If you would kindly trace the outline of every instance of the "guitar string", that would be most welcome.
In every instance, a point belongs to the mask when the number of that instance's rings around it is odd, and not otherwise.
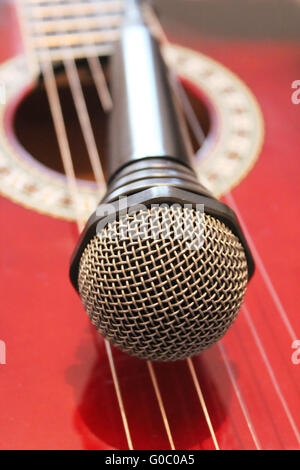
[[[252,251],[263,278],[281,318],[292,340],[296,339],[296,335],[285,311],[268,274],[251,236],[240,213],[232,194],[228,194],[225,198],[235,211],[239,218],[242,227],[246,235],[248,243]],[[281,389],[275,373],[268,358],[268,356],[255,326],[251,315],[245,303],[243,309],[248,326],[253,336],[274,388],[297,440],[300,446],[300,433]]]
[[[297,338],[296,334],[289,320],[288,316],[276,291],[260,255],[248,230],[242,217],[235,201],[231,193],[230,193],[224,197],[228,202],[234,209],[239,219],[241,225],[247,238],[247,241],[253,253],[258,267],[275,305],[286,328],[293,342]]]
[[[257,450],[262,450],[262,447],[257,435],[254,427],[247,407],[239,387],[233,370],[229,361],[225,346],[224,347],[223,341],[218,341],[218,347],[220,351],[221,356],[223,360],[228,374],[236,395],[241,409],[246,421],[249,430],[253,441]]]
[[[191,128],[200,148],[202,145],[206,137],[198,118],[195,113],[185,90],[175,70],[169,67],[170,73],[171,82],[184,112],[186,116],[188,122]],[[158,18],[150,4],[146,3],[143,6],[145,17],[147,19],[153,34],[160,39],[161,43],[166,46],[170,46],[170,43],[164,30]]]
[[[195,369],[193,362],[191,358],[187,358],[186,361],[196,390],[198,398],[202,408],[205,418],[208,427],[214,444],[216,450],[220,450],[220,449],[215,433],[206,404],[200,385]]]
[[[40,25],[38,32],[43,33],[49,32],[49,30],[44,28],[45,24],[50,25],[50,32],[64,31],[68,28],[73,31],[79,32],[84,29],[89,31],[91,21],[93,21],[92,25],[97,27],[107,25],[111,27],[118,26],[121,21],[121,15],[110,15],[107,17],[103,16],[91,17],[86,16],[70,18],[56,18],[55,21],[44,19],[40,22],[35,22],[33,26],[34,31],[37,32],[36,25]],[[95,52],[96,49],[95,44],[85,45],[85,49],[89,49],[93,52],[87,55],[87,59],[92,76],[94,80],[100,101],[105,112],[112,110],[112,102],[101,65]],[[72,72],[68,75],[70,83],[75,81],[73,88],[74,91],[73,96],[80,95],[77,105],[77,109],[83,109],[81,114],[85,114],[84,121],[90,120],[87,112],[85,103],[81,89],[77,70],[74,66],[74,59],[71,55],[70,59],[72,63],[68,65],[68,69],[72,68]],[[93,167],[94,173],[100,181],[104,181],[102,168],[98,168],[101,164],[95,142],[88,144],[93,148],[89,153],[95,155]],[[60,3],[62,0],[45,0],[45,3],[53,2]],[[86,141],[94,141],[93,136],[86,138]],[[44,3],[39,0],[34,0],[33,3],[38,4]],[[67,0],[71,4],[75,3],[71,0]],[[90,134],[89,129],[85,133]],[[57,27],[58,23],[60,26],[59,30]],[[81,127],[92,127],[84,125]],[[103,10],[103,14],[108,11]]]
[[[67,33],[71,32],[80,31],[82,29],[82,25],[81,18],[77,17],[71,18],[56,18],[55,21],[46,19],[44,19],[41,21],[37,20],[33,26],[35,33],[43,34],[44,33],[52,33],[63,32]],[[122,16],[117,14],[115,15],[110,15],[107,17],[105,16],[87,17],[87,21],[85,22],[86,30],[91,30],[96,28],[109,26],[113,28],[113,27],[117,27],[121,24]]]
[[[89,67],[96,87],[98,95],[102,105],[104,111],[107,113],[112,110],[113,105],[111,96],[108,88],[103,70],[98,58],[94,56],[90,56],[87,60],[88,60]]]
[[[63,60],[63,62],[70,87],[74,104],[80,124],[89,157],[99,192],[101,192],[104,182],[104,177],[99,155],[93,131],[82,88],[77,68],[73,58],[68,58]]]
[[[63,165],[67,181],[67,185],[73,204],[78,230],[81,232],[84,226],[83,220],[81,218],[79,210],[79,193],[77,189],[76,179],[71,154],[71,152],[68,140],[58,93],[55,80],[54,73],[51,62],[44,59],[40,63],[41,71],[44,79],[45,87],[56,134]]]
[[[63,115],[61,107],[53,68],[51,61],[44,58],[41,59],[41,68],[44,79],[47,94],[53,121],[63,163],[68,185],[69,191],[74,204],[74,208],[79,232],[81,232],[83,228],[83,222],[78,211],[79,205],[79,191],[77,185],[71,154],[65,127]],[[105,339],[105,344],[111,372],[119,406],[127,442],[129,450],[133,450],[133,446],[126,413],[113,357],[110,344]]]
[[[88,2],[77,2],[70,4],[61,4],[60,5],[58,1],[55,5],[51,5],[49,1],[48,4],[40,5],[37,3],[33,5],[32,16],[35,19],[54,18],[54,19],[58,16],[65,16],[67,17],[73,14],[84,15],[88,15],[98,13],[112,13],[119,12],[122,8],[123,2],[115,0],[100,2],[96,0],[93,0]]]
[[[245,303],[242,308],[246,321],[251,332],[253,336],[257,347],[264,363],[273,386],[286,415],[292,429],[300,447],[300,434],[291,412],[282,391],[264,347],[258,333],[256,329],[249,311]]]
[[[159,387],[156,375],[154,369],[154,367],[151,361],[147,361],[147,365],[148,369],[154,389],[159,407],[162,417],[165,428],[168,438],[171,449],[171,450],[175,450],[175,447],[173,439],[165,409],[161,393]]]

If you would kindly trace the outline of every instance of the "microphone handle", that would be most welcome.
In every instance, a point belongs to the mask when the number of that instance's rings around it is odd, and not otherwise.
[[[109,137],[109,156],[106,168],[109,182],[118,171],[134,161],[156,157],[172,160],[191,168],[192,151],[186,126],[169,84],[168,71],[161,54],[159,45],[143,21],[141,15],[136,13],[135,15],[128,15],[125,19],[111,64],[111,83],[114,106],[110,116]]]

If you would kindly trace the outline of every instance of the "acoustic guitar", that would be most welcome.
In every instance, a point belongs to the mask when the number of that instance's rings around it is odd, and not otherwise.
[[[148,22],[160,41],[165,59],[172,73],[178,75],[183,86],[179,95],[195,151],[194,166],[201,183],[235,210],[255,259],[256,269],[239,316],[224,338],[198,355],[185,360],[166,363],[143,361],[120,352],[103,339],[91,324],[68,279],[70,258],[83,225],[105,192],[105,166],[108,156],[107,121],[113,105],[110,93],[109,65],[123,16],[124,2],[115,0],[23,0],[17,3],[5,1],[0,4],[0,164],[1,264],[0,393],[1,449],[221,449],[298,449],[300,444],[299,421],[299,373],[300,369],[299,296],[299,160],[296,153],[299,146],[298,124],[300,107],[292,101],[293,83],[299,76],[299,39],[296,26],[300,8],[296,2],[286,2],[288,31],[282,31],[275,0],[255,2],[174,0],[157,2],[157,8],[147,7]]]

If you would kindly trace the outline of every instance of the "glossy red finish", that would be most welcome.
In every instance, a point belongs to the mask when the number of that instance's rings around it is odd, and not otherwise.
[[[221,42],[190,41],[188,45],[204,52],[221,61],[244,79],[256,96],[264,112],[266,127],[266,137],[261,157],[253,170],[226,201],[237,208],[256,247],[264,267],[258,262],[256,274],[249,287],[245,305],[237,321],[222,342],[193,359],[197,374],[220,449],[299,448],[299,366],[292,364],[292,337],[286,326],[285,314],[299,339],[299,292],[300,252],[298,246],[300,232],[299,215],[299,159],[297,155],[300,143],[298,127],[300,107],[290,103],[291,82],[299,76],[299,48],[293,43],[274,43],[255,45],[248,42],[225,44]],[[0,196],[0,219],[1,271],[0,275],[1,321],[0,339],[6,342],[8,364],[0,366],[0,449],[127,449],[127,443],[103,341],[91,326],[68,280],[69,259],[77,238],[75,224],[34,213]],[[134,449],[169,449],[169,444],[146,364],[114,350],[113,352]],[[175,445],[178,449],[213,449],[214,445],[186,363],[154,364]],[[12,19],[11,9],[1,8],[0,43],[0,57],[2,61],[20,49],[16,28],[7,28],[6,21]]]

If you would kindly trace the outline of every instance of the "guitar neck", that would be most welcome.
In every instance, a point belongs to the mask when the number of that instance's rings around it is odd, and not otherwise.
[[[19,15],[25,47],[31,68],[35,70],[39,69],[39,61],[46,58],[52,62],[60,61],[67,57],[77,59],[95,56],[106,56],[112,54],[114,42],[118,39],[120,25],[122,21],[123,14],[124,0],[92,0],[88,1],[58,0],[18,0],[18,7]]]

